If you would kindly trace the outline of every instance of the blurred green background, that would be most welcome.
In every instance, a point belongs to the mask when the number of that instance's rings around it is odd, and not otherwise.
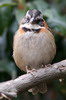
[[[46,20],[48,25],[52,30],[54,34],[56,42],[57,47],[57,51],[54,61],[53,59],[53,63],[60,61],[64,59],[66,59],[66,0],[0,0],[0,82],[1,82],[16,78],[17,77],[22,74],[24,74],[24,72],[21,72],[20,69],[17,68],[12,57],[13,51],[13,37],[18,28],[19,24],[21,20],[25,14],[27,10],[32,9],[36,9],[40,10],[43,14],[44,15],[44,19]],[[47,84],[48,86],[48,90],[46,94],[42,95],[43,94],[38,94],[34,96],[30,93],[26,92],[18,94],[18,97],[15,99],[12,100],[16,100],[48,100],[66,100],[66,80],[65,77],[61,83],[57,80],[52,81]]]

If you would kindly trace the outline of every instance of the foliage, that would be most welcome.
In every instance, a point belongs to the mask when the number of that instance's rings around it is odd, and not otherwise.
[[[41,11],[43,13],[44,17],[44,18],[47,22],[49,27],[53,30],[56,42],[57,48],[57,53],[55,59],[54,58],[53,63],[61,60],[66,59],[66,0],[0,0],[0,81],[4,81],[6,80],[15,78],[20,75],[23,74],[16,66],[13,60],[12,56],[13,50],[12,51],[13,43],[13,36],[16,31],[21,20],[25,14],[27,10],[32,9],[37,9]],[[27,98],[32,100],[33,99],[35,100],[37,98],[39,100],[55,100],[61,99],[59,100],[65,100],[66,98],[66,79],[63,79],[63,82],[61,83],[57,80],[50,83],[48,83],[48,90],[47,94],[43,95],[39,95],[33,96],[29,93],[29,95],[27,92],[22,94],[23,95],[19,95],[17,99],[13,99],[16,100],[21,100],[20,98],[26,99]]]

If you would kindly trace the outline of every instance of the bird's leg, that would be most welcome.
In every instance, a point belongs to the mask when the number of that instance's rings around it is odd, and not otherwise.
[[[42,68],[46,67],[42,64],[41,67]]]
[[[46,68],[51,66],[51,64],[47,64],[47,65],[42,64],[41,68]]]
[[[27,75],[29,73],[31,73],[31,69],[32,70],[29,66],[26,66]]]
[[[32,70],[29,66],[26,66],[27,75],[29,72],[32,76],[33,74],[33,78],[34,77],[38,76],[36,75],[32,72],[37,72],[37,70],[33,68]]]
[[[37,72],[37,70],[33,68],[32,70],[29,66],[26,66],[26,69],[27,73],[36,72]]]

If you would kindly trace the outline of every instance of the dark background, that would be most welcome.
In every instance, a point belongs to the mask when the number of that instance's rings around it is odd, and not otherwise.
[[[21,72],[16,66],[12,57],[13,51],[13,36],[14,34],[17,30],[20,22],[23,17],[28,9],[36,9],[40,10],[43,14],[44,15],[44,19],[46,20],[48,25],[52,30],[54,34],[57,47],[57,52],[55,58],[52,63],[58,62],[64,59],[66,59],[66,0],[0,0],[0,82],[1,82],[16,78],[17,77],[20,75],[24,74],[24,72]],[[43,94],[38,94],[34,96],[30,93],[27,92],[27,91],[23,93],[20,93],[16,99],[13,100],[66,100],[66,80],[65,77],[61,83],[57,80],[52,81],[47,84],[48,86],[48,90],[46,94],[42,95]]]

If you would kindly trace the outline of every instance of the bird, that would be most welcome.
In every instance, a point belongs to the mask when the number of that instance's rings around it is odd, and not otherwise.
[[[36,9],[31,9],[33,10],[28,10],[26,13],[26,14],[22,19],[19,25],[19,27],[14,36],[13,43],[13,57],[16,64],[21,70],[27,72],[27,73],[34,69],[36,70],[41,68],[42,64],[45,68],[45,65],[50,64],[54,58],[56,53],[56,46],[54,37],[51,31],[50,31],[48,26],[45,20],[44,18],[43,20],[43,16],[42,12]],[[37,94],[38,92],[43,94],[46,93],[47,89],[46,83],[44,82],[45,83],[41,83],[30,89],[29,88],[29,92],[32,92],[33,95]]]

